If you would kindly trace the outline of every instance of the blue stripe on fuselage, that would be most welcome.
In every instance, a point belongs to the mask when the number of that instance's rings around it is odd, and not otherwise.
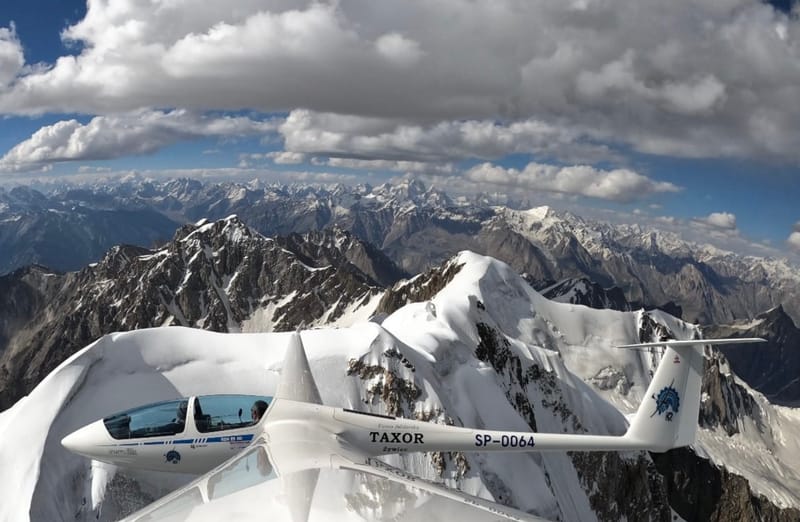
[[[165,440],[159,441],[145,441],[113,444],[105,446],[123,447],[130,446],[142,446],[180,444],[200,444],[226,442],[248,442],[253,440],[254,436],[253,434],[248,434],[244,435],[234,435],[192,439]]]
[[[223,442],[242,442],[251,441],[255,435],[249,434],[247,435],[237,435],[214,437],[210,437],[204,441],[208,443]]]

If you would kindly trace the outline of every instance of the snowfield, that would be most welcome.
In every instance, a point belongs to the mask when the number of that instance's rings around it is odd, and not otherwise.
[[[462,268],[430,301],[408,304],[379,323],[363,321],[347,327],[327,327],[303,332],[304,343],[325,404],[475,427],[527,431],[533,419],[539,432],[623,434],[627,426],[626,418],[641,402],[658,357],[647,352],[615,349],[617,345],[650,341],[639,337],[645,319],[685,340],[696,334],[695,327],[661,312],[615,312],[547,301],[504,263],[464,251],[451,262]],[[28,395],[0,416],[0,521],[113,520],[191,480],[189,476],[115,470],[68,453],[58,443],[65,435],[101,417],[137,405],[190,395],[222,393],[273,394],[290,333],[217,334],[196,329],[169,327],[106,335],[65,361]],[[566,453],[510,455],[467,454],[390,456],[387,461],[429,479],[551,519],[590,521],[598,519],[591,502],[603,478],[592,478]],[[764,413],[761,425],[752,422],[731,438],[722,431],[703,431],[699,450],[751,480],[751,487],[782,506],[800,506],[800,416],[796,410],[774,407],[753,391]],[[270,322],[263,316],[251,318],[243,329],[248,331]],[[646,454],[624,454],[622,460],[649,459]],[[482,357],[489,341],[495,342],[492,358]],[[612,385],[597,387],[592,379],[612,379]]]

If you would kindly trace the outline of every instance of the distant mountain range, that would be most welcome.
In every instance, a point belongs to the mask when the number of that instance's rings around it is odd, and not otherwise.
[[[149,247],[170,238],[179,224],[159,211],[145,206],[136,207],[119,205],[115,201],[96,193],[85,202],[68,198],[66,194],[46,196],[40,192],[24,187],[17,187],[9,191],[0,190],[0,274],[33,264],[39,264],[60,272],[79,269],[103,256],[108,249],[117,244],[133,244]]]
[[[101,257],[106,250],[117,244],[135,244],[148,247],[170,238],[177,223],[222,219],[235,213],[241,221],[267,237],[286,236],[336,227],[379,249],[405,273],[416,274],[438,265],[464,248],[508,262],[537,289],[544,289],[567,279],[584,278],[603,288],[618,287],[631,305],[680,311],[683,318],[705,324],[718,324],[753,318],[761,312],[781,305],[789,316],[800,321],[800,269],[781,260],[746,257],[681,240],[676,235],[633,225],[614,225],[588,220],[546,207],[522,211],[475,202],[455,201],[446,194],[415,181],[377,186],[276,186],[259,183],[207,183],[186,179],[159,182],[135,179],[114,184],[50,190],[47,195],[23,187],[0,193],[0,273],[34,262],[58,271],[75,270]]]

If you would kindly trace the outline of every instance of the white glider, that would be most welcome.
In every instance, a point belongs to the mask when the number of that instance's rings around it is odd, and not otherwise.
[[[621,436],[512,432],[448,426],[322,405],[299,332],[292,337],[284,360],[280,384],[274,397],[226,396],[195,397],[133,409],[95,422],[63,438],[62,445],[73,452],[105,462],[149,469],[207,474],[128,518],[132,521],[159,520],[206,520],[266,518],[299,522],[330,519],[331,511],[353,514],[352,520],[374,519],[417,520],[541,520],[526,513],[424,480],[374,458],[381,455],[444,451],[479,452],[600,451],[646,450],[660,452],[694,443],[696,433],[703,371],[703,346],[765,342],[758,338],[669,341],[621,346],[629,350],[664,346],[666,350],[627,432]],[[215,415],[214,406],[237,403],[268,402],[266,413],[255,423],[243,418],[243,407],[234,408],[234,415]],[[177,418],[163,420],[159,415],[172,414],[177,405]]]

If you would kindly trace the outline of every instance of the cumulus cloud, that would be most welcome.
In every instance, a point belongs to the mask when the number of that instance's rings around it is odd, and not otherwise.
[[[41,128],[29,138],[15,146],[0,159],[0,171],[18,171],[31,170],[54,162],[110,159],[131,155],[151,153],[176,142],[204,137],[221,137],[260,134],[276,129],[272,121],[255,121],[246,117],[211,117],[198,115],[185,110],[167,111],[137,111],[120,115],[95,117],[85,124],[74,119],[61,121]]]
[[[437,122],[470,121],[539,122],[597,142],[627,145],[641,152],[692,157],[770,157],[797,161],[800,151],[800,19],[758,0],[714,2],[642,0],[610,0],[598,2],[467,1],[384,0],[380,2],[322,2],[233,0],[224,4],[184,0],[144,2],[129,0],[91,0],[86,17],[64,31],[63,37],[81,42],[81,52],[35,70],[21,66],[21,48],[12,28],[0,34],[0,109],[4,113],[78,112],[104,114],[146,107],[184,107],[198,110],[248,108],[266,111],[289,111],[301,106],[315,112],[394,120],[402,117],[409,128],[434,129]]]
[[[713,212],[707,216],[694,218],[693,221],[721,230],[737,230],[736,216],[734,214],[726,212]]]
[[[298,164],[303,163],[306,159],[306,155],[302,153],[287,151],[277,151],[266,154],[274,163],[279,164]]]
[[[502,186],[503,185],[534,190],[589,197],[620,202],[628,202],[662,193],[678,192],[680,188],[670,183],[654,181],[642,175],[628,169],[601,170],[588,166],[573,166],[561,167],[530,162],[523,170],[505,168],[488,163],[484,163],[468,170],[464,175],[470,181]]]
[[[21,44],[16,34],[15,26],[12,24],[7,28],[0,27],[0,89],[9,85],[17,76],[24,66],[24,56]]]
[[[375,45],[378,52],[389,61],[399,66],[405,67],[409,67],[415,64],[422,56],[422,52],[419,45],[416,41],[410,40],[398,33],[393,32],[384,35],[376,40]]]
[[[795,250],[800,251],[800,232],[795,231],[790,234],[787,240],[788,245]]]

